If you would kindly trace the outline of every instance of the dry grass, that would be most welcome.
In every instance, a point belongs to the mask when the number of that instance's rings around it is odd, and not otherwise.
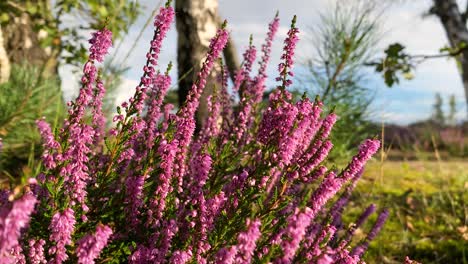
[[[468,263],[468,161],[386,161],[371,161],[367,167],[362,179],[355,190],[353,200],[344,219],[347,223],[352,222],[363,209],[370,203],[376,203],[381,207],[389,207],[392,212],[391,216],[384,229],[377,239],[372,243],[370,251],[367,255],[368,263],[401,263],[406,255],[425,263]],[[372,221],[363,229],[370,228]]]

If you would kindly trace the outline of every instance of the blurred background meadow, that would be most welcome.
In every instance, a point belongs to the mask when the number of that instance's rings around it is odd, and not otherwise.
[[[273,43],[271,66],[280,62],[282,43],[292,17],[296,15],[301,38],[297,48],[294,82],[291,89],[298,98],[319,96],[329,110],[334,110],[340,117],[332,135],[334,144],[332,159],[337,164],[345,163],[355,153],[358,145],[364,138],[374,137],[382,139],[383,145],[378,155],[369,163],[344,215],[344,223],[349,225],[370,201],[391,208],[391,217],[367,254],[368,263],[400,263],[405,255],[424,263],[468,263],[468,24],[468,1],[452,0],[267,0],[248,1],[210,0],[175,0],[177,22],[169,33],[159,60],[161,65],[174,64],[170,74],[177,84],[171,90],[167,100],[177,105],[186,95],[187,88],[207,47],[207,41],[225,18],[232,36],[224,57],[232,77],[242,62],[242,54],[249,44],[259,47],[265,38],[268,23],[278,10],[281,23],[278,39]],[[0,0],[0,135],[2,146],[0,153],[0,184],[13,186],[27,176],[35,173],[41,151],[40,137],[34,121],[43,117],[56,127],[62,121],[66,111],[66,103],[77,95],[80,83],[78,72],[85,58],[89,33],[105,24],[114,34],[114,45],[101,70],[108,93],[105,101],[109,121],[118,104],[131,97],[139,81],[141,69],[152,34],[152,16],[164,2],[152,0]],[[268,74],[273,77],[277,75],[277,67],[269,67]],[[275,88],[274,78],[269,78],[268,88]]]

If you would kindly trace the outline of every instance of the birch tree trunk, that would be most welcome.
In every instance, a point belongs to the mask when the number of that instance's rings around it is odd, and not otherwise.
[[[466,24],[467,18],[468,6],[464,13],[461,12],[456,0],[433,0],[434,4],[433,8],[431,10],[432,13],[438,16],[444,28],[451,46],[453,48],[459,48],[464,46],[462,45],[468,45],[468,29]],[[468,112],[468,48],[464,48],[460,55],[456,57],[456,58],[460,65],[460,71],[465,93],[465,97],[467,106],[467,114]]]

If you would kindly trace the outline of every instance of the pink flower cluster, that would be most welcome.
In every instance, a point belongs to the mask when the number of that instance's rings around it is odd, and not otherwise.
[[[364,254],[390,214],[387,209],[383,209],[364,240],[355,242],[353,235],[377,208],[373,204],[346,230],[341,216],[366,163],[380,148],[379,140],[366,140],[360,145],[358,152],[342,171],[327,166],[326,158],[333,146],[329,136],[337,118],[336,113],[322,114],[322,102],[305,98],[297,99],[285,89],[291,84],[292,69],[298,34],[294,18],[284,46],[279,76],[281,83],[271,94],[265,108],[261,102],[265,88],[266,70],[274,38],[279,26],[278,16],[270,23],[267,38],[262,46],[259,73],[252,77],[252,66],[256,58],[256,48],[251,44],[244,54],[244,62],[236,83],[242,95],[238,106],[229,92],[226,71],[221,72],[222,89],[215,89],[209,100],[210,113],[199,133],[195,132],[195,114],[208,79],[228,40],[226,24],[214,35],[205,59],[185,103],[174,115],[171,111],[175,106],[165,103],[164,98],[170,86],[169,67],[164,74],[156,67],[163,40],[176,14],[168,3],[156,16],[154,36],[151,42],[140,82],[133,97],[119,106],[111,128],[106,128],[102,107],[105,86],[94,63],[103,61],[111,44],[111,33],[106,29],[94,33],[91,40],[90,57],[83,70],[82,87],[76,100],[70,104],[69,116],[56,134],[44,119],[36,122],[43,140],[43,165],[37,179],[0,194],[0,263],[100,263],[108,261],[136,263],[362,263]]]
[[[92,38],[88,41],[91,45],[90,50],[90,54],[89,56],[90,60],[95,60],[99,62],[102,62],[109,49],[112,45],[112,32],[105,28],[104,29],[93,33]]]

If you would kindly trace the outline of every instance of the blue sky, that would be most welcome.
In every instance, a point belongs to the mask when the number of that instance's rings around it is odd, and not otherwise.
[[[297,60],[301,60],[313,56],[313,50],[309,39],[315,37],[306,29],[319,23],[319,14],[330,9],[334,3],[345,4],[355,0],[218,0],[220,15],[228,20],[228,27],[240,54],[247,45],[249,34],[254,34],[254,43],[258,48],[263,41],[267,30],[267,25],[278,9],[280,11],[281,27],[277,38],[273,46],[273,58],[269,67],[270,76],[275,76],[275,70],[281,54],[282,42],[290,24],[290,20],[295,13],[298,17],[298,26],[301,31],[301,40],[298,45]],[[435,93],[440,91],[447,103],[449,94],[454,94],[458,101],[458,111],[460,119],[466,114],[463,89],[455,62],[447,59],[439,59],[426,62],[417,68],[414,79],[410,81],[403,80],[399,85],[388,89],[378,75],[369,76],[368,86],[375,90],[376,99],[372,107],[372,119],[404,124],[424,119],[430,116]],[[383,50],[389,43],[399,42],[406,46],[408,51],[413,54],[437,54],[439,49],[447,45],[445,33],[437,18],[433,17],[423,18],[423,14],[430,6],[431,0],[411,0],[389,6],[382,17],[382,38],[377,49]],[[120,88],[117,101],[121,102],[126,99],[132,94],[141,73],[141,69],[153,30],[147,27],[142,38],[132,52],[127,64],[132,68],[125,77],[124,85]],[[117,55],[117,62],[129,50],[145,21],[159,1],[149,0],[142,0],[139,2],[146,6],[145,12],[131,29],[126,41]],[[176,34],[174,24],[164,43],[159,65],[163,68],[171,61],[176,62]],[[78,79],[75,77],[64,80],[66,95],[70,99],[76,92],[76,84]],[[70,70],[62,67],[61,74],[67,74]],[[459,2],[465,7],[465,0]],[[172,74],[176,79],[176,70]]]

